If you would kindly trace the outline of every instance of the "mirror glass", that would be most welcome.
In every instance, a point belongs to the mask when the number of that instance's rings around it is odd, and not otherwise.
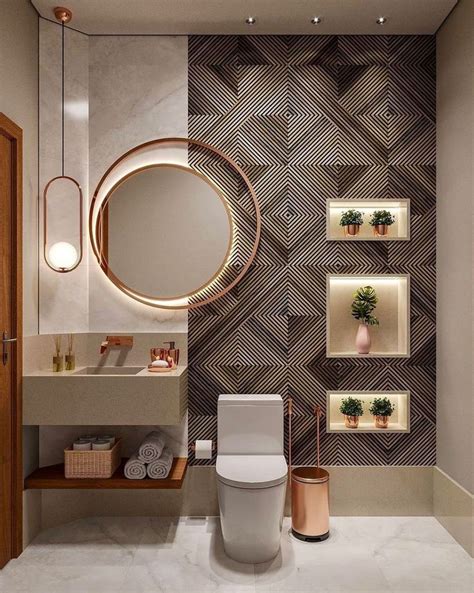
[[[229,255],[232,243],[232,218],[227,204],[217,187],[198,172],[183,166],[167,164],[158,164],[138,169],[122,179],[109,193],[98,218],[99,247],[106,273],[117,282],[137,293],[159,299],[173,299],[190,295],[211,282],[221,271]]]

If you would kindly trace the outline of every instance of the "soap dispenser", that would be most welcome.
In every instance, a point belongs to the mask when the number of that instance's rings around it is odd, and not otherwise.
[[[168,355],[173,361],[173,366],[178,366],[179,360],[179,356],[180,350],[175,348],[175,341],[171,341],[167,342],[164,342],[164,344],[169,344]]]

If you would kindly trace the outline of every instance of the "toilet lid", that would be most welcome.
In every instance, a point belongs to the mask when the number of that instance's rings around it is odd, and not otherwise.
[[[287,477],[288,467],[284,455],[217,455],[216,471],[218,478],[221,482],[235,487],[246,488],[265,488],[280,484],[285,481]]]

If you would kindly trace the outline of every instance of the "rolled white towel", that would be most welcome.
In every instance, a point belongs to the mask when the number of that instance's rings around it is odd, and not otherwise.
[[[145,463],[149,463],[157,459],[161,456],[166,443],[164,437],[159,431],[153,431],[148,434],[140,445],[138,453],[138,457],[141,461]]]
[[[138,456],[135,454],[129,458],[125,464],[124,469],[124,474],[126,478],[131,479],[144,479],[147,474],[146,466],[143,462],[139,460]]]
[[[147,465],[147,472],[149,477],[153,479],[162,479],[166,478],[169,474],[173,461],[173,456],[171,450],[165,446],[161,457]]]

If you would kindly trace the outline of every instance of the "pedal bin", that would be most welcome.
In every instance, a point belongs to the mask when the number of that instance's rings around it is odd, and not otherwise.
[[[299,467],[292,470],[291,475],[292,513],[292,534],[297,538],[304,541],[313,542],[322,541],[328,538],[329,534],[329,472],[319,467]]]

